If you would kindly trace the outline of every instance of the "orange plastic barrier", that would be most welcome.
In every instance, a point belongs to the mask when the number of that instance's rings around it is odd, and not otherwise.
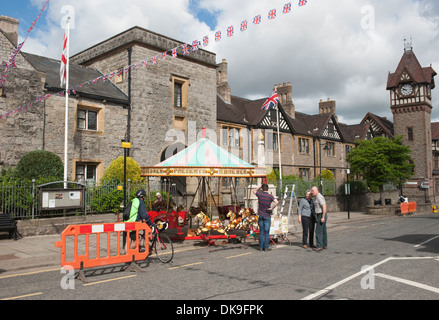
[[[402,215],[410,213],[409,212],[409,203],[405,202],[400,204],[401,212]]]
[[[417,203],[415,202],[408,202],[410,203],[405,202],[400,204],[401,212],[402,215],[407,214],[409,214],[416,213],[417,209]]]
[[[55,248],[61,248],[61,267],[69,266],[76,270],[78,269],[82,270],[88,268],[132,262],[145,260],[148,256],[149,252],[149,246],[148,241],[151,230],[147,224],[139,222],[133,223],[122,223],[83,225],[72,225],[67,227],[61,234],[61,241],[55,242]],[[144,230],[145,236],[145,251],[139,253],[139,232]],[[80,248],[78,241],[78,237],[85,238],[85,254],[81,255],[78,253]],[[91,257],[90,246],[94,247],[94,243],[90,244],[90,238],[91,234],[96,240],[96,257]],[[130,232],[136,232],[136,249],[130,249],[130,245],[131,241],[130,236]],[[105,250],[105,245],[101,246],[101,235],[106,236],[106,255],[104,258],[101,250]],[[126,248],[122,248],[122,238],[124,233],[126,233]],[[71,250],[73,250],[73,260],[67,262],[67,255],[71,256]],[[73,247],[70,242],[70,237],[73,241]]]
[[[415,202],[409,202],[409,213],[416,213],[417,209],[417,203]]]

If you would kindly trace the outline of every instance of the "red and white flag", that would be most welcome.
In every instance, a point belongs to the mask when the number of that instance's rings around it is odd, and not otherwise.
[[[60,69],[60,73],[61,87],[62,87],[66,84],[67,80],[67,69],[68,49],[68,40],[67,29],[65,35],[64,33],[63,51],[61,61]]]

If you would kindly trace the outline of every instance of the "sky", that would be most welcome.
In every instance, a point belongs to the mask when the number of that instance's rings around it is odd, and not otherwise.
[[[201,41],[206,34],[211,40],[206,50],[216,53],[218,63],[225,59],[228,63],[229,84],[233,95],[250,99],[257,99],[269,96],[275,85],[290,82],[293,87],[293,102],[298,112],[317,115],[319,100],[336,100],[339,121],[349,124],[359,124],[368,112],[392,119],[389,93],[386,88],[388,74],[395,71],[404,51],[404,39],[412,40],[413,49],[423,67],[431,66],[439,73],[439,2],[434,0],[340,0],[336,1],[320,0],[309,0],[306,6],[298,7],[298,0],[292,0],[292,13],[283,14],[282,9],[287,0],[124,0],[51,0],[23,48],[23,51],[57,59],[61,57],[64,21],[67,15],[72,16],[71,54],[75,54],[134,26],[139,26],[183,42]],[[46,0],[15,0],[2,3],[0,14],[14,17],[20,21],[19,42],[25,38],[27,30],[39,13]],[[439,122],[439,87],[433,90],[433,122]],[[245,33],[238,30],[243,19],[250,23]],[[222,41],[215,42],[213,33],[219,29],[223,34]],[[277,10],[277,17],[270,21],[267,14],[272,8]],[[260,25],[253,25],[252,18],[259,14],[263,17]],[[234,37],[226,37],[227,28],[233,25],[235,30]]]

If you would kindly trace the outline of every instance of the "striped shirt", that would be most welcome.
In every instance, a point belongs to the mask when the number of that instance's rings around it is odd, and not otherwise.
[[[257,196],[259,201],[258,202],[259,206],[258,207],[258,214],[259,216],[267,218],[271,217],[271,216],[267,211],[271,206],[272,202],[275,200],[274,196],[266,192],[257,191],[256,196]]]

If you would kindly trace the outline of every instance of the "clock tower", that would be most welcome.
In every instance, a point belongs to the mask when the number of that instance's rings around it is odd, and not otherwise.
[[[390,93],[390,98],[391,108],[394,119],[394,132],[395,136],[403,136],[405,145],[411,148],[412,152],[411,155],[415,165],[414,174],[411,181],[405,184],[403,192],[406,196],[413,197],[425,195],[425,197],[432,196],[433,182],[432,177],[433,167],[431,125],[432,99],[431,90],[435,88],[434,77],[437,75],[431,66],[422,68],[416,56],[410,43],[405,43],[405,48],[403,56],[395,72],[389,74],[388,78],[387,89]],[[427,189],[430,184],[431,189]]]

